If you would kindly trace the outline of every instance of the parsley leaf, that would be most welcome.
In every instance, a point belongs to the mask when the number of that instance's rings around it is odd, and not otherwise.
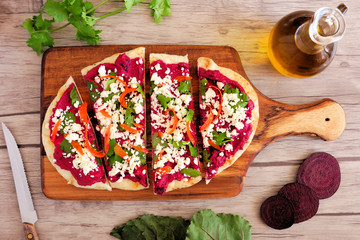
[[[67,9],[59,2],[57,2],[53,0],[48,0],[44,5],[46,12],[49,16],[54,16],[54,20],[58,22],[60,22],[68,19],[69,17],[69,13]]]
[[[59,129],[60,133],[63,134],[64,134],[64,131],[63,131],[66,126],[71,124],[74,123],[75,123],[76,119],[75,115],[73,115],[75,114],[69,111],[67,111],[64,116],[64,120],[62,121],[61,122]]]
[[[188,109],[189,111],[187,115],[184,119],[185,122],[192,121],[194,113],[195,112],[191,109]]]
[[[75,106],[75,104],[77,101],[79,106],[80,105],[80,101],[79,96],[76,89],[75,85],[74,85],[70,93],[70,97],[72,101],[72,105]]]
[[[136,89],[145,99],[145,95],[142,88],[140,84],[137,83],[137,87]]]
[[[188,80],[184,81],[180,82],[180,83],[177,89],[179,90],[179,92],[186,94],[191,94],[190,89],[191,91],[191,84],[190,80]]]
[[[210,154],[205,148],[203,151],[203,157],[204,167],[206,168],[208,163],[210,163]]]
[[[196,177],[202,174],[201,173],[199,170],[191,168],[185,168],[181,170],[180,173],[185,174],[191,177]]]
[[[168,143],[164,141],[162,141],[162,140],[159,136],[158,138],[158,134],[156,131],[152,136],[152,148],[155,149],[156,149],[157,145],[159,145],[163,147],[168,147]]]
[[[219,132],[219,133],[215,131],[213,131],[213,137],[216,142],[216,145],[221,146],[227,142],[231,141],[231,137],[227,137],[226,132],[223,133]]]
[[[168,16],[172,13],[171,12],[170,0],[153,0],[149,5],[149,6],[151,9],[151,15],[153,16],[155,24],[156,23],[160,23],[162,19],[162,16]]]
[[[39,56],[43,51],[44,53],[43,47],[47,47],[45,46],[52,47],[54,44],[54,39],[50,36],[51,31],[50,29],[54,20],[51,20],[43,19],[42,15],[43,13],[44,12],[40,11],[38,16],[33,16],[32,20],[29,18],[24,21],[22,25],[24,28],[28,30],[30,34],[30,38],[26,42],[29,47],[31,47]]]
[[[60,145],[61,150],[62,150],[66,153],[72,153],[73,146],[64,138]]]
[[[152,80],[150,83],[150,87],[149,94],[151,95],[153,91],[156,86],[154,82]]]
[[[244,108],[247,106],[249,99],[247,94],[243,92],[239,91],[241,90],[237,88],[232,88],[231,89],[229,84],[226,84],[224,87],[224,93],[231,94],[236,94],[238,99],[239,100],[234,103],[235,104],[230,105],[232,104],[229,105],[235,110],[240,107]]]
[[[167,105],[171,100],[172,98],[167,97],[161,94],[160,94],[156,96],[158,97],[157,98],[161,105],[164,109],[167,109]]]
[[[190,153],[192,157],[198,157],[198,153],[196,145],[195,147],[192,143],[189,143],[188,147],[189,146]]]
[[[107,153],[105,154],[109,157],[115,154],[114,149],[116,145],[116,140],[114,139],[110,139],[109,142],[109,149]]]
[[[206,85],[208,82],[209,81],[205,78],[203,78],[200,82],[200,90],[201,96],[204,96],[206,91]]]
[[[143,0],[124,0],[125,4],[125,6],[128,12],[130,12],[131,8],[139,3],[145,1]]]
[[[87,22],[83,17],[80,17],[72,15],[69,19],[69,21],[77,30],[76,36],[76,40],[81,40],[86,41],[88,45],[96,45],[100,43],[100,38],[99,34],[101,33],[101,30],[96,30],[90,25]]]

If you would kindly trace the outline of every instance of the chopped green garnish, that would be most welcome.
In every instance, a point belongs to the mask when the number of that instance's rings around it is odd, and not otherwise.
[[[210,154],[205,148],[203,151],[203,157],[204,167],[207,167],[207,164],[210,163]]]
[[[200,82],[200,92],[202,96],[204,96],[206,91],[206,85],[208,82],[209,81],[205,78],[203,78]]]
[[[185,122],[192,121],[194,113],[195,112],[191,109],[189,109],[189,111],[187,115],[184,119]]]
[[[231,141],[231,137],[227,137],[226,132],[223,133],[214,131],[212,132],[214,140],[216,141],[216,145],[221,146],[227,142]]]
[[[151,95],[152,94],[154,89],[156,86],[154,82],[152,81],[150,81],[150,87],[149,94]]]
[[[75,106],[76,102],[78,105],[79,106],[81,102],[80,101],[79,96],[76,89],[75,85],[74,85],[70,93],[70,97],[72,101],[72,105]]]
[[[73,146],[64,138],[60,145],[61,150],[62,150],[66,153],[72,153]]]
[[[100,158],[96,157],[96,161],[99,166],[103,165],[102,164],[102,162]]]
[[[177,89],[179,90],[179,92],[186,94],[191,94],[191,83],[189,79],[181,82],[180,83]]]
[[[142,88],[140,84],[137,83],[137,87],[136,89],[145,99],[145,95]]]
[[[190,153],[192,157],[197,157],[198,155],[197,147],[195,145],[194,147],[192,143],[189,143],[188,147],[189,146]]]
[[[73,115],[75,114],[69,111],[67,111],[64,116],[64,118],[61,122],[60,126],[59,130],[60,128],[60,133],[63,134],[64,134],[64,131],[63,131],[66,126],[75,123],[76,119],[75,115]]]
[[[156,149],[157,145],[159,145],[163,147],[168,147],[168,146],[167,142],[163,141],[162,140],[159,136],[158,138],[158,134],[156,131],[152,136],[152,148],[155,149]]]
[[[107,153],[105,154],[109,157],[115,154],[114,149],[116,145],[116,140],[114,139],[110,139],[109,144],[109,149]]]
[[[109,75],[112,76],[116,77],[117,76],[116,72],[112,71],[111,71]],[[114,78],[114,80],[115,80],[115,79]]]
[[[108,79],[107,81],[107,85],[106,90],[110,90],[110,88],[111,90],[110,85],[116,82],[116,79],[110,78],[112,79]]]
[[[236,88],[231,88],[229,84],[226,84],[224,87],[224,93],[231,94],[237,94],[238,101],[235,102],[231,107],[235,110],[240,107],[244,108],[247,106],[249,99],[246,93],[240,91],[240,89],[235,87]]]
[[[201,173],[199,170],[191,168],[185,168],[180,171],[183,174],[185,174],[191,177],[196,177],[202,174]]]
[[[167,106],[169,102],[170,102],[172,98],[167,97],[161,94],[157,95],[157,98],[161,105],[164,109],[167,109]]]

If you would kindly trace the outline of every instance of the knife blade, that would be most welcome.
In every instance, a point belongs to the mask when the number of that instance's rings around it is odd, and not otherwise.
[[[14,137],[10,131],[3,122],[2,127],[8,152],[9,157],[15,185],[18,202],[19,207],[22,220],[24,228],[25,235],[25,239],[32,240],[37,240],[38,238],[35,228],[34,223],[38,220],[36,211],[34,207],[26,176],[23,163],[20,152]]]

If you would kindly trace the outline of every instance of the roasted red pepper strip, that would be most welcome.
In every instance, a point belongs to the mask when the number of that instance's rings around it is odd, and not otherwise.
[[[193,78],[190,76],[178,76],[174,78],[173,81],[176,80],[178,82],[187,81],[185,80],[190,80]]]
[[[112,118],[110,114],[109,116],[109,113],[104,109],[103,108],[100,112],[101,114],[107,118]]]
[[[136,150],[146,153],[148,153],[148,150],[146,148],[142,148],[138,146],[136,146],[132,144],[129,142],[129,145]]]
[[[106,130],[104,138],[104,148],[106,154],[109,150],[109,144],[111,132],[111,124],[112,126],[111,121],[110,123]]]
[[[172,108],[170,108],[165,111],[165,115],[170,111],[172,111],[174,115],[174,120],[172,129],[168,132],[168,134],[172,134],[175,130],[178,124],[178,118],[174,109]]]
[[[128,108],[125,100],[125,96],[130,93],[136,91],[136,88],[128,88],[123,92],[121,93],[123,94],[121,94],[119,99],[121,106],[125,107],[123,108]]]
[[[79,112],[80,120],[82,123],[86,123],[88,121],[87,108],[87,104],[85,101],[79,108]]]
[[[196,147],[196,143],[194,138],[191,132],[191,130],[190,126],[191,120],[189,120],[186,125],[187,129],[187,135],[190,141],[193,145],[194,146]]]
[[[89,119],[86,124],[85,127],[85,145],[87,149],[88,149],[90,153],[96,157],[97,157],[101,158],[105,156],[105,153],[101,151],[96,151],[96,150],[92,148],[91,144],[89,143],[88,134],[88,125],[90,121],[90,119]]]
[[[208,108],[209,106],[210,111],[209,115],[207,119],[202,126],[201,125],[200,132],[201,132],[207,129],[213,121],[214,117],[213,112],[212,114],[212,109],[210,105],[206,105]]]
[[[157,169],[156,172],[161,177],[165,175],[170,172],[172,168],[169,166],[164,166],[164,167]]]
[[[114,147],[114,152],[119,156],[123,158],[128,162],[130,162],[128,158],[128,157],[127,153],[123,150],[119,144],[116,144],[115,149]]]
[[[213,147],[218,150],[221,150],[221,147],[217,145],[210,139],[208,139],[209,144]]]
[[[56,136],[56,135],[59,129],[61,123],[61,119],[59,117],[59,119],[55,124],[52,130],[52,140],[54,143]]]
[[[127,88],[127,84],[121,79],[118,77],[110,75],[108,75],[99,77],[100,79],[103,78],[112,78],[117,80],[122,83],[125,87],[126,88]]]
[[[125,124],[120,124],[120,128],[121,127],[127,131],[131,133],[138,133],[140,130],[135,129],[130,127]]]
[[[213,85],[211,86],[210,87],[214,89],[219,93],[220,99],[220,103],[217,115],[214,117],[213,121],[215,121],[218,117],[219,119],[220,113],[221,115],[222,107],[223,99],[221,90],[217,87]]]

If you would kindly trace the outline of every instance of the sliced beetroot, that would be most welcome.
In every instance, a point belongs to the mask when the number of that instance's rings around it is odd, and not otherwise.
[[[292,204],[294,208],[294,223],[302,222],[309,219],[314,216],[317,212],[319,204],[319,199],[314,191],[309,187],[299,183],[289,183],[282,187],[279,192],[279,195],[286,197]]]
[[[260,210],[261,217],[266,224],[270,227],[277,229],[283,229],[288,228],[293,225],[294,221],[294,208],[291,202],[286,198],[280,195],[276,195],[268,198],[262,204]]]
[[[323,199],[327,198],[331,196],[336,192],[339,187],[341,179],[340,167],[338,161],[331,155],[327,153],[323,152],[318,152],[310,155],[303,163],[300,167],[298,172],[297,179],[298,182],[307,186],[314,190],[317,195],[319,199]]]

